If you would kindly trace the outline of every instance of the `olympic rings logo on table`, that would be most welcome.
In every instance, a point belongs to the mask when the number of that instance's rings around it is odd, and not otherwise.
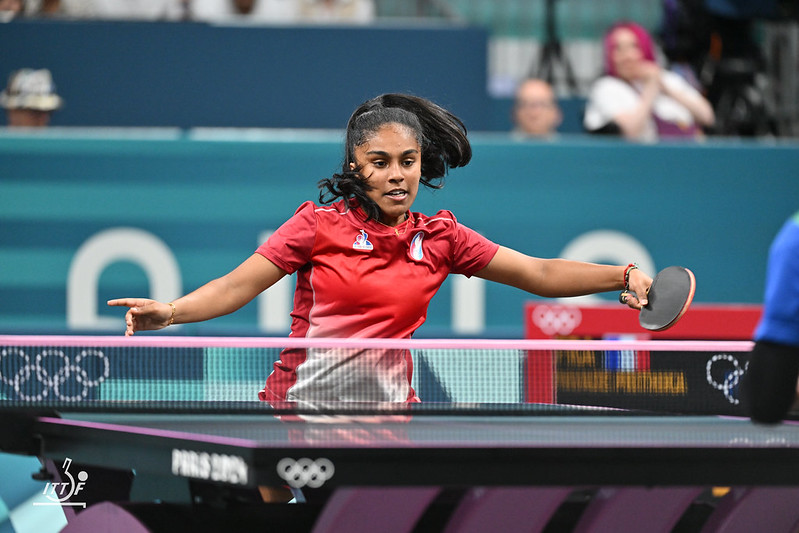
[[[94,349],[83,349],[72,359],[59,349],[44,349],[35,355],[33,359],[20,347],[0,349],[0,382],[10,386],[19,399],[26,401],[40,401],[51,395],[55,399],[63,401],[79,401],[87,398],[90,389],[99,386],[110,374],[109,360],[102,351]],[[91,358],[102,364],[102,369],[92,378],[89,372],[90,366],[86,364]],[[9,367],[13,357],[18,358],[20,363],[9,375],[4,375],[3,369]],[[71,394],[67,389],[70,382],[78,383],[76,393]]]
[[[532,316],[533,323],[546,335],[568,335],[581,323],[582,317],[579,308],[570,306],[563,306],[537,305],[533,311]]]
[[[722,392],[727,400],[732,404],[737,405],[741,402],[735,395],[736,390],[741,378],[746,372],[748,368],[748,362],[742,367],[737,358],[730,354],[715,354],[707,361],[706,368],[706,378],[708,383],[714,388]],[[722,366],[723,377],[720,382],[714,375],[714,366],[718,367]]]
[[[326,458],[320,458],[315,460],[308,458],[302,458],[295,460],[289,456],[280,460],[277,465],[277,473],[283,479],[293,488],[301,488],[305,486],[312,488],[319,488],[328,480],[333,477],[335,470],[333,462]]]

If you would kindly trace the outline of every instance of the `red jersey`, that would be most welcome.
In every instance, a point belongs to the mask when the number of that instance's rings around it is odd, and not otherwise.
[[[429,302],[450,273],[471,275],[488,265],[499,246],[460,224],[449,211],[441,211],[431,217],[409,211],[407,221],[393,228],[368,219],[361,209],[341,200],[329,206],[320,206],[307,202],[256,251],[288,273],[298,272],[290,337],[309,337],[409,338],[425,320]],[[292,350],[283,351],[259,396],[263,400],[343,400],[396,401],[415,400],[415,394],[410,385],[412,362],[409,354],[402,350],[335,350]]]

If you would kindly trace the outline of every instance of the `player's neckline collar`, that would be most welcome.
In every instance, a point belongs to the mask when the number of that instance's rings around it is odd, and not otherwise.
[[[384,233],[393,233],[399,236],[404,235],[408,229],[414,222],[414,218],[413,214],[410,210],[406,212],[406,217],[404,221],[395,226],[391,226],[373,218],[367,220],[367,216],[360,205],[354,203],[349,206],[351,210],[360,221],[378,231]]]
[[[405,220],[396,225],[391,226],[380,221],[376,219],[373,220],[381,226],[390,230],[393,230],[397,237],[406,233],[411,221],[411,216],[410,211],[405,213]]]

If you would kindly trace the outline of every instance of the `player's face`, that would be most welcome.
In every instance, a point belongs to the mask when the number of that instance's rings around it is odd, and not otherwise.
[[[367,182],[373,188],[366,193],[379,207],[381,211],[380,222],[390,226],[394,226],[404,221],[406,214],[416,198],[421,176],[421,148],[414,134],[408,127],[398,124],[388,124],[381,127],[373,137],[363,144],[355,148],[355,160]]]

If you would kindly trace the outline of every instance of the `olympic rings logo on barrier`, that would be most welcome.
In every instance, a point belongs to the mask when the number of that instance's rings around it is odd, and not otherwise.
[[[277,473],[283,479],[293,488],[301,488],[305,486],[312,488],[319,488],[328,480],[333,477],[335,470],[333,463],[328,458],[321,458],[314,460],[306,458],[295,459],[287,457],[280,460],[277,465]]]
[[[748,368],[748,361],[742,368],[739,361],[732,354],[714,354],[708,361],[706,365],[706,378],[708,383],[714,388],[722,392],[727,400],[733,405],[737,405],[741,402],[734,394],[742,376],[745,374]],[[723,378],[720,382],[713,376],[714,365],[723,367]]]
[[[533,310],[532,317],[533,322],[545,335],[568,335],[581,323],[582,317],[579,308],[570,306],[559,306],[539,305]]]
[[[761,447],[763,446],[775,448],[779,447],[792,448],[791,442],[786,437],[774,436],[769,436],[763,440],[759,440],[748,437],[736,437],[731,439],[729,443],[736,446],[747,445],[752,447],[757,446]]]
[[[45,349],[37,353],[33,360],[22,348],[8,348],[0,350],[0,382],[12,387],[18,399],[25,401],[40,401],[52,394],[55,399],[63,401],[79,401],[87,398],[90,388],[99,386],[110,374],[110,362],[102,351],[94,349],[85,349],[72,359],[62,351],[57,349]],[[3,375],[3,369],[13,356],[19,358],[22,364],[18,366],[13,376]],[[102,370],[92,379],[86,364],[90,358],[96,358],[102,365]],[[72,381],[79,385],[77,393],[71,394],[65,390],[67,383]]]

